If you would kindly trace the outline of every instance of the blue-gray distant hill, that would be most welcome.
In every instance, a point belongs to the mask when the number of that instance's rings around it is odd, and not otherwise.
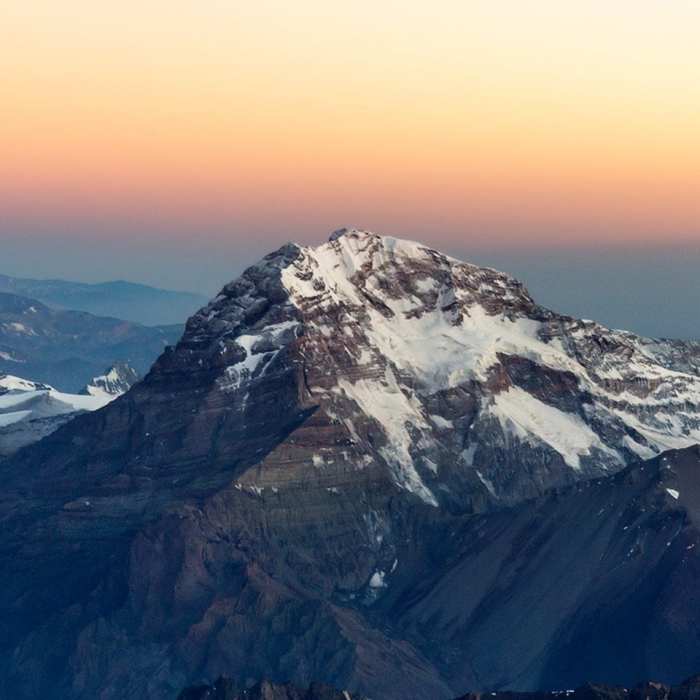
[[[116,362],[126,363],[143,376],[167,345],[174,345],[182,333],[183,326],[178,324],[154,327],[110,317],[97,316],[86,312],[51,308],[41,302],[22,296],[0,292],[0,375],[7,374],[49,384],[63,391],[78,392],[94,377]]]
[[[38,280],[0,275],[0,291],[31,298],[42,302],[50,307],[85,311],[96,315],[114,317],[148,325],[161,325],[180,324],[208,301],[206,297],[189,292],[163,290],[145,285],[122,281],[92,284],[61,280]]]

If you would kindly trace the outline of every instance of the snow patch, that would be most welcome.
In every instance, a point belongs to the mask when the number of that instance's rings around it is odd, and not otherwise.
[[[435,290],[438,283],[436,279],[430,278],[423,278],[414,281],[414,286],[422,293],[427,293]]]
[[[19,411],[0,414],[0,428],[8,426],[21,421],[31,415],[32,411],[30,410],[25,410],[23,411]]]
[[[116,397],[110,395],[102,396],[95,396],[71,394],[58,391],[52,387],[16,377],[6,375],[0,378],[0,387],[8,392],[0,395],[0,418],[5,426],[21,420],[30,420],[64,415],[80,411],[94,411],[100,409]]]
[[[484,485],[493,497],[497,497],[497,495],[492,481],[483,476],[479,470],[476,470],[476,473],[479,479]]]
[[[387,585],[385,581],[385,571],[379,570],[374,572],[369,581],[370,588],[375,589],[385,588]]]
[[[19,322],[11,322],[3,324],[5,328],[16,333],[21,334],[35,336],[36,332],[32,329]]]
[[[453,422],[439,415],[435,414],[431,414],[429,417],[434,424],[439,428],[444,429],[453,429]]]
[[[392,468],[400,486],[416,494],[427,503],[437,506],[437,501],[432,493],[423,482],[415,467],[410,449],[412,441],[408,426],[427,429],[429,425],[422,419],[420,403],[413,397],[408,396],[402,392],[392,372],[387,367],[383,382],[366,379],[361,379],[353,383],[341,378],[337,384],[338,390],[354,401],[365,414],[375,419],[383,429],[389,444],[378,450]]]
[[[473,466],[474,458],[477,448],[477,444],[470,444],[468,448],[464,449],[461,453],[461,456],[466,466]]]
[[[48,385],[42,385],[35,382],[11,375],[0,375],[0,389],[7,391],[32,391],[41,388],[49,389]]]
[[[245,356],[242,360],[227,367],[225,371],[226,380],[222,384],[222,389],[229,390],[238,388],[253,377],[261,364],[265,361],[268,365],[273,361],[284,345],[282,342],[284,333],[295,328],[300,324],[295,320],[270,325],[262,329],[257,334],[243,334],[235,337],[235,343],[245,351]],[[253,347],[257,342],[263,340],[268,341],[275,345],[273,350],[267,349],[267,344],[265,344],[266,349],[259,352],[253,352]]]
[[[578,415],[564,412],[537,399],[525,391],[517,387],[512,387],[508,390],[495,395],[492,405],[486,410],[498,420],[505,434],[525,442],[547,444],[562,456],[566,464],[576,470],[581,470],[580,457],[591,455],[594,449],[609,454],[622,463],[622,459],[617,453],[602,442],[597,434]]]

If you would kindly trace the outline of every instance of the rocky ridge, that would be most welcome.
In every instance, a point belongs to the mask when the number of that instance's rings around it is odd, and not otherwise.
[[[456,700],[481,700],[488,697],[494,700],[574,700],[697,700],[700,696],[700,676],[695,676],[674,687],[655,682],[642,683],[632,688],[626,688],[588,683],[576,689],[555,691],[470,693],[462,696]],[[221,678],[212,686],[204,686],[183,691],[177,700],[369,700],[321,685],[313,685],[304,690],[295,687],[290,684],[275,684],[264,681],[247,690],[238,690],[233,682],[227,679]]]

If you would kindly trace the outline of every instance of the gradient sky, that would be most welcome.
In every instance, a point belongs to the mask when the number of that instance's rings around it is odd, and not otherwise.
[[[209,291],[255,257],[287,240],[320,241],[332,229],[348,224],[422,240],[475,259],[512,260],[511,269],[525,266],[539,252],[561,262],[597,254],[624,267],[627,257],[651,262],[663,251],[682,250],[680,261],[700,254],[700,3],[695,0],[467,0],[443,2],[356,0],[352,3],[213,0],[123,0],[114,3],[83,0],[2,0],[0,12],[0,272],[104,279],[120,277]],[[636,275],[631,267],[624,273],[634,286]],[[695,291],[681,285],[681,297]]]

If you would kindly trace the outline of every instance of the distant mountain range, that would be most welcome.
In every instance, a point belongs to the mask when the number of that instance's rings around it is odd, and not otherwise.
[[[264,679],[306,687],[315,680],[378,700],[448,700],[472,690],[575,688],[590,680],[630,687],[645,678],[675,684],[700,670],[700,344],[649,339],[555,313],[537,304],[518,279],[457,260],[420,244],[356,230],[341,230],[317,248],[289,244],[264,257],[190,319],[178,344],[165,350],[140,382],[100,410],[82,415],[0,463],[0,697],[16,700],[172,700],[182,689],[228,677],[240,688]],[[3,322],[19,337],[50,333],[51,311],[23,306]]]
[[[62,391],[77,393],[95,377],[116,362],[126,362],[142,376],[167,346],[176,343],[183,331],[180,325],[153,327],[109,317],[100,317],[86,312],[54,309],[34,299],[0,292],[0,372],[33,381],[46,383]]]
[[[0,275],[0,291],[36,299],[51,307],[89,312],[96,315],[114,317],[148,325],[160,325],[181,324],[193,313],[207,302],[207,298],[194,293],[164,290],[141,284],[119,281],[92,284],[61,280],[38,280]]]

